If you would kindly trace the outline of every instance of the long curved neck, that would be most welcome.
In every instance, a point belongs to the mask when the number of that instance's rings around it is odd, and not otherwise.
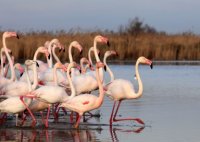
[[[99,55],[98,57],[97,47],[97,43],[95,39],[94,41],[94,47],[93,45],[94,49],[94,53],[96,61],[97,62],[101,61],[100,60]],[[102,68],[98,69],[101,71],[99,71],[101,80],[103,81],[103,69]]]
[[[25,69],[25,73],[28,85],[28,90],[31,91],[32,91],[32,88],[30,78],[28,74],[28,70],[26,66]]]
[[[73,61],[72,53],[72,49],[73,45],[72,47],[71,43],[68,50],[69,58],[70,63],[74,62]]]
[[[69,73],[70,71],[70,67],[67,71],[67,79],[69,82],[70,87],[71,89],[71,93],[70,98],[74,97],[76,94],[75,88],[72,82],[72,80]]]
[[[106,70],[107,70],[110,76],[110,81],[111,83],[114,79],[114,74],[113,73],[107,64],[107,57],[109,56],[105,56],[104,59],[104,65],[106,66]]]
[[[4,61],[3,56],[3,50],[2,49],[4,48],[1,48],[1,76],[4,76],[4,72],[3,67],[4,69],[3,64],[3,59]]]
[[[99,106],[101,106],[102,103],[104,98],[104,94],[102,82],[100,78],[100,73],[98,68],[96,68],[96,78],[98,83],[99,89],[98,103],[96,104]]]
[[[11,76],[10,80],[14,80],[14,75],[15,71],[14,73],[14,68],[11,57],[10,56],[8,52],[8,50],[6,44],[5,38],[3,38],[3,47],[7,58],[9,62],[9,64],[11,71]]]
[[[38,48],[35,52],[33,59],[35,62],[37,59],[37,55],[39,54],[39,50]]]
[[[139,89],[138,92],[134,95],[134,99],[135,98],[141,97],[141,96],[143,92],[143,84],[140,77],[138,69],[139,64],[139,60],[138,62],[137,60],[135,68],[136,72],[136,76],[138,80]]]
[[[33,85],[32,84],[32,89],[35,90],[38,84],[38,75],[36,65],[35,63],[33,69],[34,78]]]
[[[52,53],[52,46],[53,42],[51,41],[48,46],[48,51],[50,55],[50,59],[48,58],[47,57],[47,61],[49,68],[53,68],[53,64]]]
[[[57,68],[58,67],[54,66],[53,71],[53,75],[55,86],[58,86],[58,81],[57,72]]]
[[[55,53],[55,48],[56,50],[57,46],[53,46],[52,51],[53,56],[56,61],[56,62],[60,62],[61,63],[60,59],[58,57]]]
[[[72,52],[72,47],[73,47],[71,43],[68,50],[69,58],[70,63],[74,62],[73,61]],[[75,75],[75,69],[73,67],[71,70],[71,75],[73,79]]]
[[[92,58],[91,57],[91,52],[94,50],[90,48],[88,52],[88,58],[91,65],[93,66]]]

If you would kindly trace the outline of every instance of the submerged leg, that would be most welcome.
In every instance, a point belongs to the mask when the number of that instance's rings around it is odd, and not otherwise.
[[[112,125],[113,119],[113,114],[115,109],[116,101],[114,101],[114,102],[111,114],[110,119],[110,127]]]
[[[23,99],[23,96],[20,96],[20,99],[28,111],[31,116],[33,121],[32,122],[32,127],[35,127],[36,123],[36,120],[34,116],[31,111],[26,104]]]
[[[78,128],[80,121],[81,117],[83,116],[79,114],[78,117],[76,124],[75,123],[74,128]]]

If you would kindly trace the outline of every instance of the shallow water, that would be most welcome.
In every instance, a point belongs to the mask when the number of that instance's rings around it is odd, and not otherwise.
[[[109,119],[112,108],[113,102],[109,100],[109,98],[105,97],[104,102],[100,110],[101,118],[88,118],[87,122],[82,121],[78,130],[72,128],[72,126],[69,122],[69,116],[62,116],[58,123],[54,123],[50,118],[49,123],[49,127],[47,130],[40,122],[34,129],[28,126],[20,127],[14,127],[15,124],[13,120],[8,120],[4,125],[0,126],[0,141],[48,141],[52,142],[57,141],[79,141],[83,142],[88,141],[104,141],[102,142],[123,141],[129,142],[136,141],[160,141],[164,142],[175,141],[186,141],[195,142],[200,140],[200,124],[199,126],[200,115],[199,111],[200,105],[200,89],[199,85],[200,73],[200,67],[193,65],[181,65],[177,66],[173,65],[156,65],[152,71],[148,66],[140,66],[140,71],[144,87],[144,91],[143,95],[140,99],[123,101],[119,110],[118,117],[134,117],[141,118],[145,123],[145,127],[130,121],[114,123],[112,127],[109,126]],[[114,73],[116,78],[122,78],[130,80],[134,83],[136,91],[138,87],[136,79],[134,81],[134,67],[131,65],[112,65],[110,66]],[[106,75],[106,80],[109,80],[107,73]],[[93,111],[94,114],[97,111]]]

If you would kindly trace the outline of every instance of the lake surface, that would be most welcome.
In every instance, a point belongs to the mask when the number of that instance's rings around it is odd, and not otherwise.
[[[77,142],[95,141],[106,142],[118,141],[129,142],[137,141],[144,142],[161,142],[177,142],[181,141],[182,142],[186,141],[195,142],[200,140],[200,123],[199,125],[200,117],[200,87],[199,83],[200,75],[200,66],[194,65],[155,65],[152,71],[150,67],[141,65],[139,68],[144,87],[144,92],[142,98],[135,100],[127,100],[123,101],[119,110],[118,117],[134,117],[141,118],[145,123],[145,127],[131,121],[113,123],[112,127],[109,126],[109,119],[113,103],[109,98],[105,97],[102,107],[99,110],[101,115],[100,119],[96,117],[88,118],[87,122],[82,121],[78,130],[72,128],[72,126],[69,122],[69,116],[62,116],[57,124],[50,119],[49,122],[49,128],[46,130],[40,122],[35,129],[27,126],[21,127],[15,127],[14,120],[10,119],[4,125],[0,126],[0,141],[42,141],[57,142],[61,141],[70,142],[76,141]],[[113,71],[116,78],[122,78],[130,80],[134,83],[135,91],[138,87],[137,82],[134,78],[135,71],[133,65],[110,65],[110,67]],[[109,80],[107,73],[106,74],[106,80]],[[96,111],[92,112],[96,114]]]

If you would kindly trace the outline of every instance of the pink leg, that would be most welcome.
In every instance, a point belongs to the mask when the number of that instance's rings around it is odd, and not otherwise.
[[[78,118],[76,123],[74,127],[77,128],[78,128],[80,121],[80,120],[82,116],[80,115],[78,115]]]
[[[48,110],[46,120],[45,127],[48,128],[48,122],[50,110],[50,106],[48,106]]]
[[[25,103],[23,99],[23,96],[20,96],[20,99],[25,106],[31,116],[33,120],[32,125],[32,127],[35,127],[36,123],[36,120],[34,116],[31,111]]]
[[[43,124],[45,125],[45,120],[43,116],[43,112],[41,110],[40,112],[42,119]]]
[[[119,101],[118,105],[115,112],[113,119],[113,122],[121,121],[125,121],[132,120],[138,122],[140,124],[144,125],[145,123],[139,118],[128,118],[116,119],[116,116],[121,103],[121,101]]]
[[[3,115],[0,120],[0,124],[3,124],[5,121],[7,117],[7,113],[3,113]]]
[[[73,123],[73,111],[71,111],[70,118],[70,123]]]
[[[112,125],[113,119],[113,114],[115,109],[116,101],[114,101],[114,102],[111,114],[110,119],[110,127]]]
[[[22,115],[22,120],[20,125],[22,126],[26,120],[27,115],[28,114],[24,113]],[[24,117],[24,115],[25,115],[25,116]]]

